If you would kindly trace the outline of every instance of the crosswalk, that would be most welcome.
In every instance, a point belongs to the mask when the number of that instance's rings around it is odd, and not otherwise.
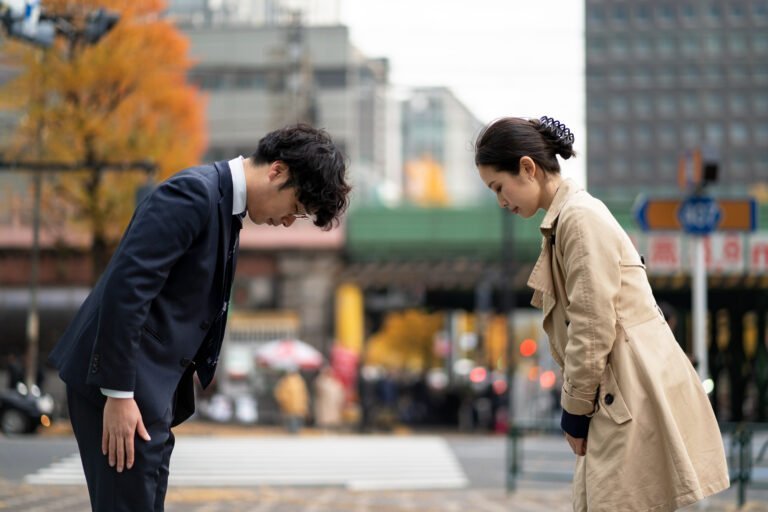
[[[368,436],[272,437],[266,438],[236,437],[178,437],[171,461],[169,487],[275,486],[336,486],[354,490],[403,490],[464,488],[469,484],[465,473],[445,440],[432,436],[402,438],[386,436]],[[37,485],[76,485],[85,483],[79,456],[75,453],[24,478],[26,483]]]

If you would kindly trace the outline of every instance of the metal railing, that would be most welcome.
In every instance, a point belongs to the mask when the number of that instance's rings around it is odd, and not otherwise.
[[[738,507],[742,507],[746,503],[748,489],[759,490],[768,490],[768,435],[757,440],[759,447],[755,446],[756,438],[755,434],[768,434],[768,423],[726,423],[720,423],[720,429],[724,439],[731,486],[736,487]],[[523,471],[523,465],[525,460],[522,448],[522,441],[526,436],[537,435],[563,435],[559,425],[553,421],[534,421],[513,424],[508,428],[507,465],[506,486],[508,492],[514,492],[520,479],[526,479],[549,482],[570,482],[572,475],[558,470],[555,465],[550,465],[549,469],[541,468],[531,471]]]

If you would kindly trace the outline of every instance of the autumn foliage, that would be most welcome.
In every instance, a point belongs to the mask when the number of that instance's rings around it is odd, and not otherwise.
[[[201,95],[195,87],[185,82],[191,64],[188,41],[172,24],[161,17],[165,4],[157,0],[48,0],[42,4],[48,14],[59,13],[70,17],[74,26],[83,26],[86,14],[102,7],[120,14],[118,24],[95,45],[58,36],[54,48],[43,50],[21,43],[7,41],[5,49],[20,73],[0,91],[4,106],[22,113],[6,159],[13,160],[71,163],[82,163],[82,172],[49,174],[43,217],[60,229],[86,229],[92,234],[95,248],[101,244],[105,250],[119,238],[135,206],[135,190],[148,179],[142,171],[114,172],[102,164],[147,160],[157,164],[156,181],[198,162],[205,145],[204,106]]]

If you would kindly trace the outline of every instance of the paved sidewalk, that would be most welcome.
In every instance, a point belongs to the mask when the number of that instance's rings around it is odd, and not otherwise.
[[[166,502],[166,512],[412,512],[570,512],[570,492],[567,486],[537,487],[530,486],[508,495],[501,490],[419,491],[354,492],[338,488],[292,488],[288,487],[236,488],[196,488],[170,489]],[[33,486],[25,484],[14,484],[0,479],[0,510],[34,512],[80,512],[88,509],[88,495],[83,486]],[[732,499],[729,503],[709,503],[684,509],[691,512],[735,512],[737,509]],[[740,512],[768,512],[768,503],[749,502]]]

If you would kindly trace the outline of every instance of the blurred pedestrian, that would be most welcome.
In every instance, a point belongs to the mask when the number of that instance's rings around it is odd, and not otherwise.
[[[342,384],[335,374],[332,368],[326,366],[321,371],[314,383],[315,398],[314,403],[314,410],[315,422],[318,427],[328,429],[336,429],[340,427],[342,423],[342,414],[345,398],[345,391]]]
[[[303,426],[309,411],[308,401],[309,401],[307,386],[304,380],[296,368],[285,371],[285,375],[280,378],[276,384],[274,395],[280,409],[285,424],[287,429],[290,433],[297,433]]]
[[[212,381],[221,348],[239,245],[239,232],[246,212],[254,224],[291,227],[298,218],[311,218],[315,225],[328,230],[337,224],[348,203],[344,157],[326,132],[302,124],[271,132],[261,139],[253,155],[187,169],[164,181],[141,201],[110,263],[49,357],[66,383],[70,417],[77,440],[94,511],[163,511],[174,435],[170,429],[188,418],[194,411],[193,373],[197,374],[204,389]]]
[[[563,371],[561,426],[577,460],[573,486],[573,510],[672,511],[729,487],[729,481],[721,435],[706,393],[656,305],[642,261],[631,241],[604,204],[561,175],[557,154],[565,160],[573,156],[573,134],[565,125],[549,117],[538,119],[502,118],[485,127],[477,139],[475,161],[481,178],[496,196],[499,206],[528,219],[541,210],[547,211],[539,228],[544,236],[541,254],[527,283],[535,290],[532,304],[544,310],[543,326],[551,341],[551,353]]]

